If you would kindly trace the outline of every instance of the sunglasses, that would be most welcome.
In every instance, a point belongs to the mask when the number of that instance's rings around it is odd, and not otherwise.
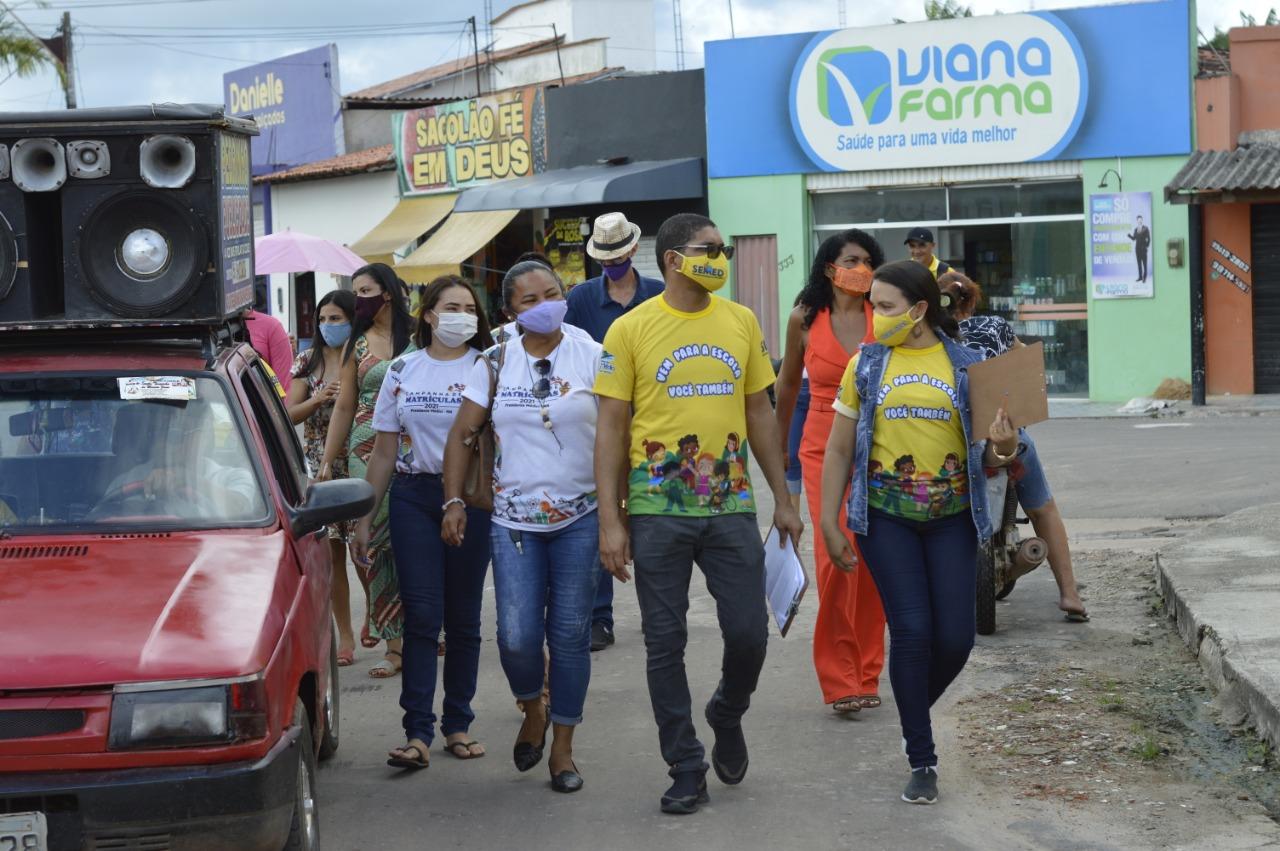
[[[709,259],[716,259],[722,252],[727,259],[732,259],[736,248],[731,244],[683,244],[675,248],[701,249]]]
[[[537,379],[532,388],[532,394],[535,399],[544,400],[549,397],[551,389],[551,384],[548,375],[552,366],[551,362],[548,359],[544,358],[534,362],[533,367],[540,377]]]

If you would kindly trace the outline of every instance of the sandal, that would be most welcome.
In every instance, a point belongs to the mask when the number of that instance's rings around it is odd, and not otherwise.
[[[862,707],[861,700],[858,696],[850,696],[837,700],[832,704],[832,708],[835,713],[845,716],[854,714],[860,711]]]
[[[456,758],[462,760],[469,760],[481,758],[485,756],[486,752],[482,751],[477,754],[470,749],[481,744],[477,741],[472,740],[466,741],[460,740],[451,743],[446,741],[444,745],[444,750]]]
[[[400,662],[394,662],[388,658],[384,658],[369,669],[369,676],[376,679],[383,679],[393,677],[400,672],[402,666]],[[402,652],[389,649],[385,652],[387,656],[393,655],[402,659]]]
[[[1076,623],[1085,623],[1091,621],[1087,611],[1082,611],[1078,612],[1066,612],[1064,618],[1067,622]]]
[[[881,698],[877,695],[871,694],[869,695],[862,695],[857,697],[860,709],[870,709],[879,708],[882,704]]]
[[[354,649],[337,650],[337,665],[340,667],[345,667],[353,665],[355,658]]]
[[[366,621],[362,627],[360,637],[361,646],[370,649],[377,647],[380,642],[380,639],[375,638],[370,635],[369,625],[366,618]]]
[[[417,770],[425,769],[429,767],[428,747],[425,742],[417,738],[408,740],[406,745],[395,749],[389,753],[387,764],[394,767]],[[416,756],[409,756],[409,752],[415,752]]]

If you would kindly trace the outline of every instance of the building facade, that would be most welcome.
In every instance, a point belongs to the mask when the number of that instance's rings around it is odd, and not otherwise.
[[[987,310],[1010,319],[1022,340],[1043,340],[1050,393],[1113,401],[1150,394],[1163,379],[1191,377],[1190,290],[1185,258],[1189,222],[1184,208],[1164,203],[1163,189],[1192,151],[1191,76],[1194,18],[1184,0],[1154,2],[713,42],[706,47],[709,201],[712,218],[741,248],[735,276],[746,290],[742,300],[768,304],[761,317],[771,349],[779,354],[785,320],[822,239],[852,226],[875,234],[890,260],[908,257],[903,241],[910,227],[927,226],[936,235],[936,254],[983,285]],[[1146,35],[1139,43],[1122,36],[1139,30]]]

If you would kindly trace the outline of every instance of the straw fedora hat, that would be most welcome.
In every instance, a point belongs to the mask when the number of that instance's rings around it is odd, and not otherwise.
[[[593,233],[585,251],[597,261],[612,260],[625,256],[639,242],[641,231],[639,226],[629,222],[621,212],[612,212],[601,215],[595,220]]]

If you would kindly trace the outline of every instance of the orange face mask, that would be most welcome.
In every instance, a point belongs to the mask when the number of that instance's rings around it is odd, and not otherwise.
[[[827,277],[831,280],[833,285],[845,292],[854,295],[860,295],[868,293],[871,287],[873,276],[872,270],[864,263],[852,268],[839,267],[829,263],[826,268]]]

